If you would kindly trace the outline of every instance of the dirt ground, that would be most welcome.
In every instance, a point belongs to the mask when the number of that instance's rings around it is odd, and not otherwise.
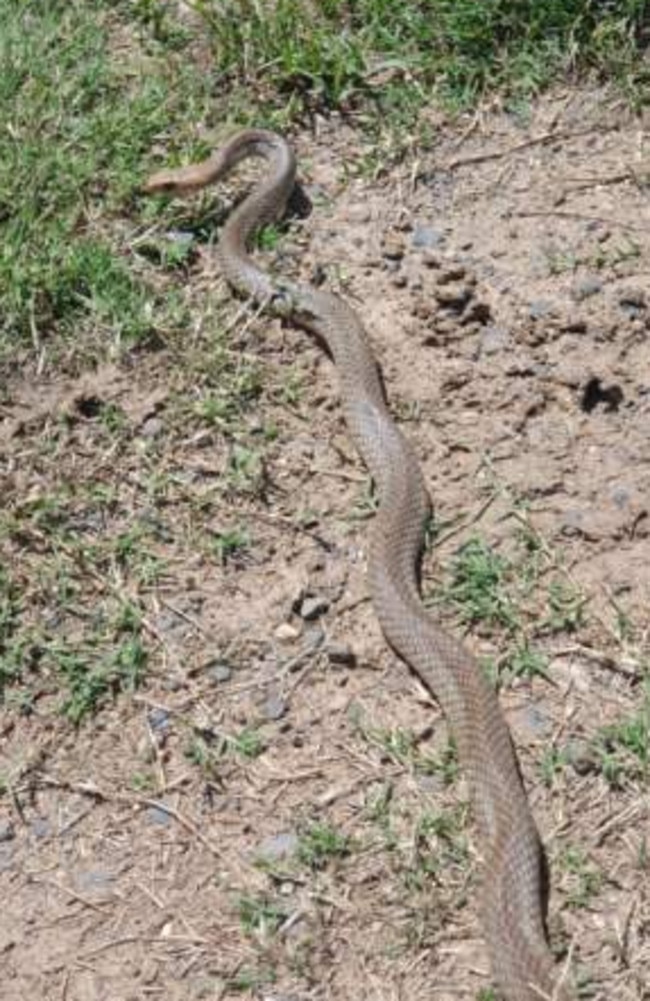
[[[227,311],[231,346],[264,367],[264,391],[242,417],[246,451],[234,465],[232,438],[181,409],[194,390],[168,346],[139,350],[94,371],[52,378],[46,364],[13,377],[3,394],[0,456],[6,509],[67,490],[69,532],[96,544],[138,523],[166,571],[152,582],[127,576],[112,562],[105,577],[68,573],[81,584],[61,621],[32,582],[54,559],[67,566],[70,543],[54,544],[41,524],[7,543],[34,613],[69,639],[101,610],[109,587],[138,598],[150,660],[146,683],[74,728],[57,714],[54,676],[37,676],[37,696],[27,712],[8,702],[0,712],[0,857],[2,1001],[143,1001],[150,998],[387,999],[494,999],[477,915],[478,861],[465,790],[438,707],[386,648],[367,600],[364,569],[372,502],[367,478],[342,426],[332,365],[302,332],[249,313],[230,299],[207,243],[188,268],[185,295],[203,311],[187,342],[200,346],[216,310]],[[366,150],[357,135],[338,119],[294,137],[312,213],[294,221],[266,260],[275,270],[335,287],[360,311],[380,358],[392,407],[417,448],[434,502],[438,534],[424,561],[424,594],[476,653],[498,665],[513,634],[546,658],[543,672],[512,670],[500,691],[551,870],[550,933],[559,962],[570,955],[582,998],[650,1000],[648,665],[650,441],[650,124],[601,92],[557,92],[536,105],[527,123],[496,110],[441,129],[431,152],[385,172],[357,170]],[[464,627],[460,608],[441,600],[461,545],[477,535],[516,565],[522,545],[537,556],[535,573],[517,579],[522,623],[512,628]],[[556,629],[543,618],[550,580],[577,598]],[[92,480],[112,491],[99,516],[76,491]],[[110,404],[122,420],[112,438],[97,414]],[[221,561],[205,556],[203,530],[221,541]],[[251,473],[250,453],[256,440],[263,458]]]

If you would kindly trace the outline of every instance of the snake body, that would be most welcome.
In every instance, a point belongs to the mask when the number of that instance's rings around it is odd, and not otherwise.
[[[425,523],[429,513],[429,498],[414,450],[388,412],[379,369],[358,316],[343,300],[325,291],[279,280],[261,271],[248,254],[251,240],[260,227],[282,217],[295,182],[296,162],[285,139],[265,130],[247,129],[236,135],[205,162],[156,174],[146,182],[144,191],[176,194],[196,190],[221,178],[246,157],[262,157],[268,171],[224,224],[217,252],[222,271],[230,286],[272,313],[289,319],[316,337],[332,357],[338,374],[342,406],[350,435],[378,487],[380,506],[373,525],[368,561],[369,586],[374,609],[388,642],[439,701],[456,741],[460,763],[468,779],[482,857],[481,918],[495,980],[507,1001],[570,1001],[571,995],[555,966],[546,941],[544,922],[543,855],[537,830],[530,812],[510,736],[494,691],[469,652],[429,617],[420,600],[418,567]]]

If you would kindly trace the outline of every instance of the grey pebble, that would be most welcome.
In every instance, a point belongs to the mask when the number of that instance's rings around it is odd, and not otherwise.
[[[261,857],[270,861],[275,860],[292,855],[296,852],[299,844],[299,839],[297,833],[290,831],[285,831],[272,836],[264,840],[257,850],[257,854]]]
[[[232,677],[233,671],[229,664],[222,660],[218,660],[209,663],[206,670],[207,676],[212,683],[217,684],[229,681]]]
[[[107,888],[114,881],[115,877],[111,872],[104,870],[93,870],[81,871],[75,875],[75,884],[78,890],[85,891],[103,889]]]
[[[388,260],[399,261],[404,257],[405,248],[401,237],[390,233],[385,235],[382,241],[382,256]]]
[[[262,708],[262,711],[266,719],[273,721],[281,719],[286,713],[288,709],[288,702],[276,694],[271,694],[266,700]]]
[[[43,838],[48,837],[51,833],[51,824],[47,818],[38,818],[31,824],[31,831],[35,838]]]
[[[329,608],[329,602],[324,596],[308,596],[302,602],[300,608],[300,615],[304,620],[309,621],[315,620],[327,612]]]
[[[623,509],[629,505],[631,498],[630,491],[624,487],[618,486],[613,489],[612,490],[610,495],[613,502],[618,509]]]
[[[12,867],[13,861],[14,846],[4,844],[6,845],[0,845],[0,872],[7,871]]]
[[[353,649],[347,644],[332,642],[328,644],[326,651],[329,662],[334,665],[349,666],[354,666],[357,659]]]
[[[473,291],[468,285],[462,284],[459,285],[453,284],[451,285],[446,285],[436,288],[434,294],[437,302],[441,305],[457,311],[462,310],[472,297]]]
[[[586,739],[579,738],[568,741],[564,748],[564,753],[567,760],[571,765],[576,773],[580,775],[585,775],[599,770],[599,764],[596,752],[592,746]]]
[[[4,821],[0,821],[0,843],[7,842],[13,840],[15,836],[15,829],[13,823],[9,820]]]
[[[574,285],[572,291],[573,298],[577,301],[581,301],[602,291],[603,284],[600,278],[595,275],[586,275],[577,281]]]
[[[482,354],[490,355],[494,354],[507,347],[509,340],[509,331],[504,327],[489,325],[482,332],[480,342],[480,350]]]
[[[646,292],[642,289],[628,288],[619,294],[619,304],[623,307],[635,307],[641,310],[646,304]]]
[[[463,264],[453,264],[445,267],[438,277],[437,280],[440,285],[461,281],[466,278],[467,270]]]
[[[445,234],[440,230],[426,224],[416,223],[412,234],[411,241],[413,247],[430,249],[438,246],[445,241]]]
[[[526,705],[518,714],[518,718],[522,727],[534,736],[543,736],[548,734],[552,729],[553,724],[551,719],[537,707],[533,705]]]
[[[170,717],[168,711],[162,708],[152,708],[147,714],[148,723],[153,731],[159,733],[168,731],[170,727]]]
[[[146,814],[149,822],[157,826],[166,827],[170,825],[171,821],[170,815],[164,810],[158,807],[151,807],[147,809]]]
[[[155,417],[151,417],[144,422],[140,429],[140,436],[147,438],[154,438],[160,435],[164,430],[164,422],[159,418]]]
[[[553,305],[547,300],[540,299],[529,302],[528,312],[531,319],[540,319],[549,316],[553,311]]]
[[[172,692],[177,692],[183,689],[185,685],[185,682],[183,678],[177,675],[171,675],[162,680],[162,687],[166,690]]]

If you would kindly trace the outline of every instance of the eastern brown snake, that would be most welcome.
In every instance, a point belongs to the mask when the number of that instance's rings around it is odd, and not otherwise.
[[[388,412],[378,367],[358,316],[336,295],[274,278],[259,269],[247,252],[253,236],[262,226],[282,217],[294,186],[296,166],[293,154],[285,139],[268,131],[249,129],[237,134],[203,163],[155,174],[145,184],[144,191],[178,194],[199,189],[219,179],[248,156],[264,158],[268,172],[225,222],[218,247],[219,264],[229,285],[273,314],[285,317],[314,335],[332,356],[338,373],[343,411],[352,438],[377,485],[381,505],[372,528],[368,574],[372,603],[387,640],[438,700],[448,720],[469,785],[482,856],[482,924],[489,951],[494,978],[507,1001],[570,1001],[572,996],[550,954],[545,935],[541,845],[524,790],[510,736],[493,689],[468,651],[429,617],[419,595],[418,562],[430,503],[416,455]]]

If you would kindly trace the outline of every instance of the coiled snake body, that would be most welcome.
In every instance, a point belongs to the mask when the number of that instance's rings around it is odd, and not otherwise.
[[[430,502],[414,451],[390,417],[377,364],[358,316],[341,299],[327,292],[278,280],[260,270],[247,253],[252,237],[260,227],[282,216],[295,183],[296,161],[284,138],[263,130],[248,129],[236,135],[204,163],[156,174],[146,182],[144,191],[178,193],[196,190],[222,177],[244,158],[261,157],[267,161],[267,174],[225,222],[218,248],[219,263],[230,286],[276,315],[284,316],[316,336],[332,356],[337,369],[344,415],[351,435],[379,490],[380,508],[373,525],[369,556],[369,585],[374,608],[388,642],[437,698],[450,724],[469,785],[483,860],[482,921],[495,980],[507,1001],[569,1001],[571,997],[555,967],[546,942],[544,926],[542,855],[538,834],[529,809],[508,730],[495,694],[471,655],[428,616],[419,597],[418,562]]]

